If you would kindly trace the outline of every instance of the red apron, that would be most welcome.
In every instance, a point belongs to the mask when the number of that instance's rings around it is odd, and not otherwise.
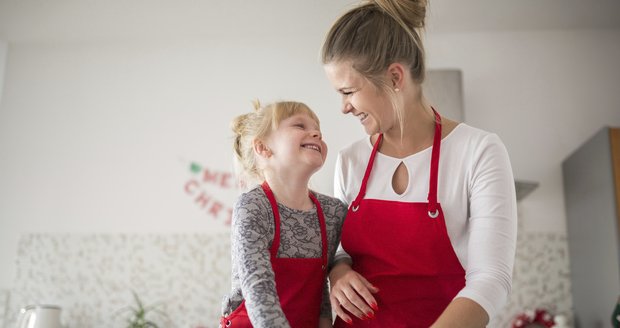
[[[351,204],[344,223],[342,237],[342,246],[353,259],[353,269],[379,288],[379,292],[374,294],[379,310],[375,312],[375,319],[361,320],[352,315],[354,327],[422,327],[427,328],[432,325],[455,296],[465,285],[465,273],[451,245],[447,232],[443,212],[437,200],[437,184],[441,137],[441,117],[435,112],[436,124],[431,158],[428,203],[390,201],[364,198],[375,156],[382,138],[381,134],[374,145],[358,196]],[[334,327],[350,327],[339,318],[335,322]]]
[[[308,193],[316,208],[320,224],[322,243],[322,256],[318,258],[277,258],[280,241],[280,217],[276,200],[268,184],[264,182],[262,187],[270,202],[274,216],[275,229],[273,242],[270,249],[271,263],[274,273],[277,292],[282,309],[289,323],[292,328],[318,328],[323,288],[325,281],[327,262],[327,242],[325,220],[320,204],[313,194]],[[243,328],[252,327],[245,305],[245,300],[229,316],[223,316],[220,320],[220,327]]]

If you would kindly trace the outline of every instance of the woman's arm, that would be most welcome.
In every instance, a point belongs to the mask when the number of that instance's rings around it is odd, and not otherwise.
[[[352,322],[351,317],[342,309],[345,309],[354,315],[361,319],[374,316],[374,311],[378,310],[376,301],[372,294],[378,292],[379,290],[358,273],[351,269],[350,262],[344,260],[337,263],[330,272],[330,277],[331,289],[330,298],[333,311],[346,322]]]
[[[507,151],[498,137],[491,133],[474,149],[471,164],[471,177],[469,183],[469,206],[470,210],[467,251],[466,285],[444,311],[432,327],[454,327],[458,321],[458,327],[484,327],[507,300],[511,288],[513,264],[515,255],[517,226],[516,201],[512,171]]]
[[[455,298],[448,306],[437,320],[430,328],[449,328],[456,327],[465,328],[484,327],[488,324],[489,318],[486,312],[478,303],[466,298]]]
[[[334,257],[335,265],[331,268],[329,276],[331,287],[330,298],[332,309],[340,318],[346,322],[352,322],[351,317],[343,310],[345,309],[350,313],[361,319],[374,315],[374,310],[377,310],[377,303],[372,294],[378,292],[378,289],[371,284],[362,276],[351,269],[352,259],[340,245]],[[345,205],[348,203],[345,190],[344,174],[345,166],[342,160],[341,152],[339,153],[336,162],[336,166],[334,180],[334,197],[339,198]]]

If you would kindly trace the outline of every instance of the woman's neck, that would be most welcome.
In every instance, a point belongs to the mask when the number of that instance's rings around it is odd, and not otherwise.
[[[301,210],[309,210],[313,208],[313,203],[308,195],[309,193],[308,184],[310,176],[289,176],[282,174],[273,174],[269,172],[265,172],[265,179],[273,192],[277,202],[294,209]]]
[[[402,135],[401,128],[397,120],[393,127],[384,133],[383,139],[380,150],[384,154],[398,158],[402,158],[416,153],[432,146],[435,127],[435,121],[434,114],[430,106],[421,102],[411,105],[405,109],[404,125],[402,127]]]

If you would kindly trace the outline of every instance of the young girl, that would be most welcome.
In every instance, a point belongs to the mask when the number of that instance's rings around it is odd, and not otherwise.
[[[232,291],[224,298],[220,327],[288,327],[301,328],[331,327],[331,312],[326,277],[338,244],[343,220],[347,210],[346,205],[337,199],[308,190],[308,183],[311,176],[323,166],[327,153],[327,147],[322,138],[318,118],[306,105],[296,102],[278,102],[262,108],[256,103],[254,112],[239,116],[232,121],[232,128],[235,134],[234,147],[237,163],[241,168],[243,182],[254,180],[262,182],[238,198],[233,210],[232,233]]]

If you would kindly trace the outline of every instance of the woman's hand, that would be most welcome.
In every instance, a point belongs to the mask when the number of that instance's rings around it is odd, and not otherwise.
[[[343,309],[363,320],[374,318],[374,311],[378,310],[377,302],[372,295],[380,290],[365,279],[365,278],[353,270],[349,264],[345,262],[340,262],[334,266],[330,272],[330,281],[331,285],[330,298],[332,309],[341,319],[348,323],[352,322],[351,318]]]

